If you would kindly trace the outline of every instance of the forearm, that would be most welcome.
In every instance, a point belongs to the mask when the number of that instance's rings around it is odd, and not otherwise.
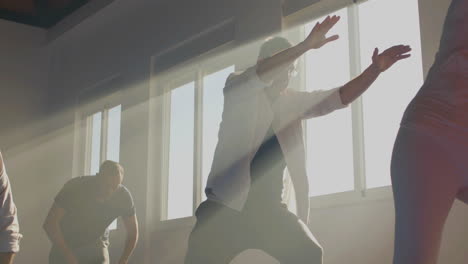
[[[55,247],[59,249],[64,255],[71,254],[73,253],[67,244],[63,236],[63,234],[58,224],[58,223],[54,224],[48,224],[44,226],[44,229],[49,239]]]
[[[122,263],[122,261],[127,262],[136,246],[138,239],[138,234],[139,233],[135,232],[134,233],[127,235],[127,237],[124,250],[123,249],[122,255],[120,259]]]
[[[354,79],[343,86],[340,90],[340,96],[343,104],[347,105],[352,102],[364,93],[375,81],[381,73],[377,65],[371,64],[363,73]]]
[[[258,62],[257,67],[257,74],[261,80],[265,82],[269,82],[273,80],[277,75],[286,69],[297,59],[302,55],[310,49],[305,45],[306,44],[301,43],[297,45],[285,50],[278,53],[268,58],[262,60]]]

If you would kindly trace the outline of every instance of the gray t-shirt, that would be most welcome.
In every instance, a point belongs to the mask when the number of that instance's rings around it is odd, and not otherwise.
[[[108,241],[108,231],[107,227],[117,218],[121,216],[131,216],[135,214],[135,209],[132,196],[126,187],[120,185],[117,191],[107,200],[102,202],[98,201],[98,188],[96,176],[86,176],[75,178],[67,182],[55,198],[55,204],[65,210],[65,214],[61,222],[61,229],[67,244],[73,248],[93,243],[100,239]]]

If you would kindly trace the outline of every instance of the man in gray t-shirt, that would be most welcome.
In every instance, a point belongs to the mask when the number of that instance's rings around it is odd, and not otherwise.
[[[119,164],[111,161],[106,161],[101,166],[99,173],[95,176],[77,177],[67,182],[57,195],[54,203],[44,224],[44,228],[53,244],[48,263],[94,263],[109,263],[109,256],[107,248],[109,242],[108,227],[116,218],[121,217],[127,232],[126,245],[119,264],[126,264],[136,244],[138,236],[138,226],[132,196],[126,187],[122,185],[123,169]]]

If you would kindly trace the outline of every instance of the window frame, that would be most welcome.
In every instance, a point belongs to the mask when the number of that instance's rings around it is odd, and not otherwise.
[[[115,103],[113,104],[106,104],[99,110],[90,115],[89,114],[81,115],[81,117],[86,124],[84,140],[85,146],[85,151],[84,155],[85,157],[84,170],[84,174],[89,175],[92,173],[90,171],[91,167],[91,154],[93,123],[92,116],[96,113],[102,113],[101,119],[100,148],[99,159],[100,157],[100,165],[103,161],[107,160],[108,132],[109,111],[115,107],[123,105],[120,103]]]
[[[179,219],[183,221],[183,219],[192,217],[186,217],[174,219],[168,219],[168,193],[169,175],[170,141],[171,135],[170,131],[171,123],[171,108],[172,90],[194,81],[194,101],[195,99],[194,105],[196,110],[198,88],[197,83],[195,80],[195,75],[192,69],[191,71],[186,72],[178,79],[169,82],[163,86],[164,93],[163,97],[163,120],[162,127],[163,131],[162,136],[164,140],[162,141],[163,157],[163,166],[161,170],[162,185],[161,186],[161,211],[160,220],[165,222]],[[194,186],[197,174],[196,173],[196,154],[195,152],[197,143],[195,130],[198,122],[196,112],[195,110],[194,116],[194,145],[193,147],[194,151],[193,170]],[[194,211],[194,206],[192,206],[192,216]],[[195,195],[195,187],[194,188],[194,197]],[[180,84],[183,79],[184,81]]]
[[[91,167],[91,153],[92,137],[93,123],[92,116],[96,113],[102,113],[101,120],[100,143],[100,149],[99,154],[100,164],[106,160],[107,153],[108,116],[109,110],[120,105],[122,107],[121,112],[123,114],[122,91],[117,91],[93,101],[89,102],[77,102],[77,106],[75,111],[73,159],[72,168],[72,178],[78,177],[86,175],[91,175],[90,171]],[[122,229],[123,224],[118,217],[115,229],[109,229],[109,232],[118,231]],[[106,83],[115,79],[115,76],[105,81]],[[100,83],[92,87],[93,89],[103,84]]]
[[[202,201],[202,194],[203,190],[201,190],[203,174],[202,168],[203,158],[202,140],[203,134],[203,106],[204,78],[211,74],[232,66],[236,69],[240,62],[235,55],[236,51],[232,42],[229,42],[207,53],[173,67],[161,73],[152,73],[151,80],[151,97],[155,99],[150,107],[153,114],[158,115],[158,110],[161,117],[162,125],[159,131],[161,132],[159,137],[161,148],[160,152],[161,162],[160,168],[150,169],[160,176],[159,187],[159,214],[158,218],[159,224],[157,229],[165,229],[178,228],[182,226],[193,226],[195,217],[194,213],[198,206]],[[194,81],[194,87],[195,91],[194,96],[194,144],[193,149],[194,153],[193,168],[193,198],[192,215],[185,217],[174,219],[167,219],[169,166],[170,130],[171,90]],[[157,62],[153,56],[152,65]],[[152,122],[150,126],[154,128],[156,124]]]
[[[365,203],[381,200],[393,200],[392,185],[368,188],[366,184],[365,144],[364,131],[364,120],[363,101],[362,96],[350,104],[351,110],[353,156],[354,174],[354,190],[310,197],[310,201],[311,209],[315,209]],[[303,25],[307,23],[323,16],[337,11],[341,9],[346,8],[348,15],[349,48],[350,64],[350,74],[351,80],[362,73],[361,66],[360,33],[359,30],[359,5],[368,0],[361,0],[352,2],[344,0],[333,0],[326,3],[319,2],[295,14],[290,15],[284,18],[284,25],[285,31],[293,37],[302,40],[305,34]],[[302,56],[299,63],[300,81],[300,90],[306,90],[305,75],[305,58]],[[307,124],[304,120],[304,130],[307,131]],[[306,146],[307,148],[307,140],[305,139]],[[300,29],[295,29],[298,25]]]
[[[150,165],[149,175],[160,175],[154,184],[159,192],[155,197],[158,201],[155,217],[160,224],[156,228],[167,229],[194,225],[194,216],[176,219],[166,220],[167,204],[168,154],[168,146],[167,135],[170,118],[168,111],[170,107],[170,90],[192,81],[195,83],[195,97],[194,156],[194,185],[193,214],[201,200],[201,186],[202,172],[201,168],[202,150],[200,146],[202,131],[201,119],[203,111],[203,90],[203,77],[232,65],[238,70],[238,65],[245,66],[247,62],[245,58],[240,58],[234,55],[239,51],[232,41],[207,53],[172,67],[160,73],[153,72],[154,66],[157,60],[157,56],[153,56],[151,60],[150,103],[150,143],[158,144],[162,147],[157,152],[148,156],[151,165],[156,156],[160,157],[161,166]],[[381,187],[367,188],[366,183],[363,107],[361,96],[350,105],[351,110],[353,141],[354,190],[350,191],[310,197],[311,210],[315,209],[366,203],[393,199],[391,185]],[[329,1],[321,1],[298,12],[283,18],[284,27],[284,34],[290,39],[302,40],[304,32],[290,34],[289,30],[300,24],[304,24],[310,21],[343,8],[347,8],[348,20],[350,59],[350,79],[357,77],[361,72],[360,40],[359,27],[359,5],[366,1],[344,0],[331,0]],[[305,90],[305,78],[299,78],[294,88],[301,90]],[[303,56],[299,60],[299,65],[305,65]],[[304,73],[304,67],[298,67],[299,72]],[[303,130],[307,130],[306,121]],[[252,52],[247,47],[246,53]],[[156,127],[162,124],[163,129]]]

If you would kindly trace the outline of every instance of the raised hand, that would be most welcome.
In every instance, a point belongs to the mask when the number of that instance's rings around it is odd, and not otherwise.
[[[334,25],[340,20],[339,16],[333,15],[335,16],[328,16],[321,22],[317,22],[317,23],[304,41],[304,45],[309,49],[316,49],[320,48],[326,44],[336,40],[340,37],[338,35],[334,35],[329,37],[326,37],[327,34]]]
[[[390,48],[386,50],[380,54],[378,48],[375,48],[372,58],[372,61],[375,66],[377,66],[381,73],[382,72],[383,72],[390,68],[390,67],[398,61],[401,60],[405,59],[411,56],[411,55],[407,53],[411,51],[411,47],[407,45],[398,45]]]

